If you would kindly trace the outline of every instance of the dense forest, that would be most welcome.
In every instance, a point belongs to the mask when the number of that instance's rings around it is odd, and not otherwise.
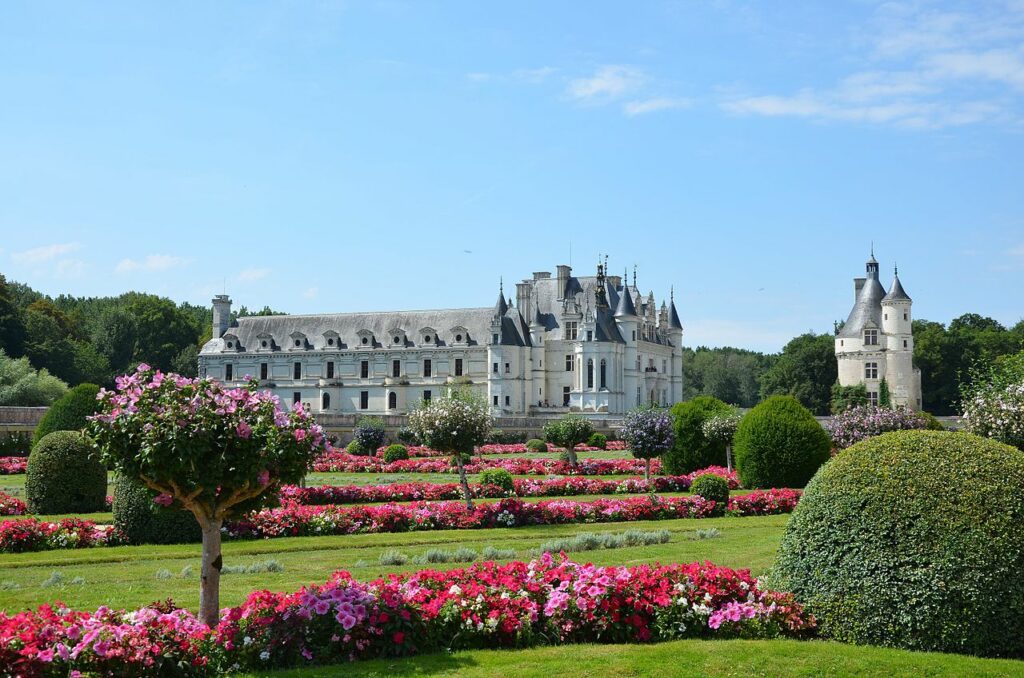
[[[212,318],[211,309],[156,296],[131,291],[115,297],[75,297],[64,295],[53,298],[0,276],[0,362],[0,404],[44,404],[58,385],[44,380],[44,387],[29,388],[33,369],[72,386],[84,382],[107,385],[140,362],[187,375],[196,375],[198,350],[210,337]],[[684,396],[711,395],[739,407],[751,407],[768,395],[791,394],[816,413],[827,415],[837,374],[833,333],[807,333],[794,338],[776,355],[735,348],[700,348],[684,350]],[[975,368],[984,368],[1000,356],[1024,350],[1024,320],[1009,329],[992,319],[971,313],[960,316],[948,324],[918,319],[913,323],[915,365],[922,370],[923,408],[938,415],[957,414],[961,381]],[[279,314],[268,307],[253,312],[242,306],[235,316]]]

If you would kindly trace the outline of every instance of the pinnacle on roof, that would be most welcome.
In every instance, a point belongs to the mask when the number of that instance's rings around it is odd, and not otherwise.
[[[683,329],[674,303],[674,289],[672,289],[670,293],[669,320],[669,327],[672,329]]]
[[[508,305],[504,297],[503,292],[503,282],[500,282],[499,289],[499,298],[495,306],[495,312],[499,317],[503,316],[507,313],[508,309]]]

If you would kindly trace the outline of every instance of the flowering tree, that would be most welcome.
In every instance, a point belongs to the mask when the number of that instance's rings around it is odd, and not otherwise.
[[[578,465],[575,447],[580,444],[587,442],[594,432],[592,423],[586,418],[579,416],[569,416],[547,423],[544,427],[544,436],[547,441],[561,447],[565,448],[569,463],[574,467]]]
[[[458,470],[459,478],[467,508],[473,508],[472,495],[466,476],[465,462],[470,459],[476,446],[484,444],[491,432],[492,420],[487,404],[467,389],[453,389],[440,398],[424,402],[409,415],[409,424],[421,441],[429,447],[452,455]]]
[[[315,457],[324,449],[324,433],[298,403],[289,413],[281,409],[276,395],[258,390],[256,380],[244,388],[228,389],[218,382],[161,373],[142,363],[134,374],[116,378],[116,391],[100,390],[100,412],[92,417],[88,428],[106,465],[121,473],[138,479],[156,493],[154,502],[190,511],[202,527],[202,555],[200,619],[210,626],[217,625],[219,612],[219,581],[221,566],[221,529],[226,519],[276,502],[280,483],[294,483],[302,479]]]
[[[650,481],[651,460],[670,450],[675,441],[671,418],[667,410],[656,408],[640,408],[627,413],[619,435],[629,446],[634,457],[645,460],[645,480]]]
[[[969,432],[988,437],[1024,450],[1024,351],[1015,355],[1001,357],[987,372],[974,372],[971,383],[963,389],[963,424]]]
[[[928,418],[903,406],[894,409],[865,405],[849,409],[834,415],[824,426],[829,435],[835,448],[841,450],[867,438],[891,431],[919,429],[927,429],[929,425]]]
[[[725,445],[728,471],[732,471],[732,443],[741,418],[740,414],[736,412],[714,416],[704,421],[702,425],[702,432],[708,440]]]

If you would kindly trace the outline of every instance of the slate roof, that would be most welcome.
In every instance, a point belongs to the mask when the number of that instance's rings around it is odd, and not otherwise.
[[[882,315],[881,302],[886,293],[876,277],[870,276],[865,279],[864,284],[858,294],[854,305],[845,324],[837,336],[847,338],[860,337],[866,327],[870,324],[877,328],[881,328]]]
[[[898,274],[896,274],[890,289],[883,299],[883,301],[912,301],[905,291],[899,279]]]

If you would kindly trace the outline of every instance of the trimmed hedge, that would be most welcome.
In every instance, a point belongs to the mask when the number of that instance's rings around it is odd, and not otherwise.
[[[607,435],[596,432],[591,435],[587,443],[588,446],[604,450],[607,446]]]
[[[810,412],[791,396],[771,396],[747,413],[740,422],[735,436],[733,449],[736,469],[743,486],[751,489],[764,488],[801,488],[811,479],[820,466],[830,459],[831,442],[827,433]]]
[[[153,499],[156,493],[137,480],[119,475],[116,480],[112,509],[114,526],[130,544],[168,544],[201,542],[201,530],[198,522],[191,512],[171,507],[166,509],[154,503]]]
[[[928,412],[924,411],[917,412],[926,422],[925,430],[938,431],[945,431],[946,428],[935,416]]]
[[[358,440],[352,440],[345,448],[347,453],[351,455],[366,456],[370,454],[370,453],[362,447]]]
[[[392,463],[396,461],[405,460],[409,459],[409,454],[407,449],[404,445],[398,444],[392,444],[385,449],[383,456],[384,463]]]
[[[91,513],[105,510],[107,483],[107,471],[93,454],[92,441],[79,431],[56,431],[43,437],[30,453],[26,466],[25,495],[29,512],[35,514]]]
[[[548,447],[546,443],[539,439],[531,439],[526,442],[526,447],[530,452],[539,453],[545,453],[548,451]]]
[[[671,410],[674,431],[676,439],[673,448],[661,456],[665,474],[682,475],[711,466],[725,466],[727,462],[726,457],[725,444],[709,440],[703,435],[702,426],[704,421],[714,416],[727,414],[733,411],[732,407],[718,399],[710,396],[700,396],[675,405]]]
[[[498,487],[510,493],[514,491],[514,487],[513,476],[507,470],[498,468],[490,468],[481,472],[479,479],[480,485],[490,485]]]
[[[46,435],[55,431],[81,431],[87,423],[86,418],[98,412],[98,406],[97,395],[101,387],[94,384],[83,383],[70,390],[52,404],[37,425],[33,434],[32,443],[33,448]]]
[[[770,580],[796,595],[818,619],[823,635],[843,641],[922,650],[997,656],[1024,657],[1024,589],[1019,578],[1024,569],[1024,454],[1009,446],[965,433],[899,430],[856,443],[823,467],[808,485],[786,529]]]
[[[728,505],[729,494],[730,494],[728,481],[724,478],[715,474],[708,473],[697,476],[692,482],[690,488],[690,492],[706,499],[711,500],[716,502],[716,513],[719,515],[723,514]]]

